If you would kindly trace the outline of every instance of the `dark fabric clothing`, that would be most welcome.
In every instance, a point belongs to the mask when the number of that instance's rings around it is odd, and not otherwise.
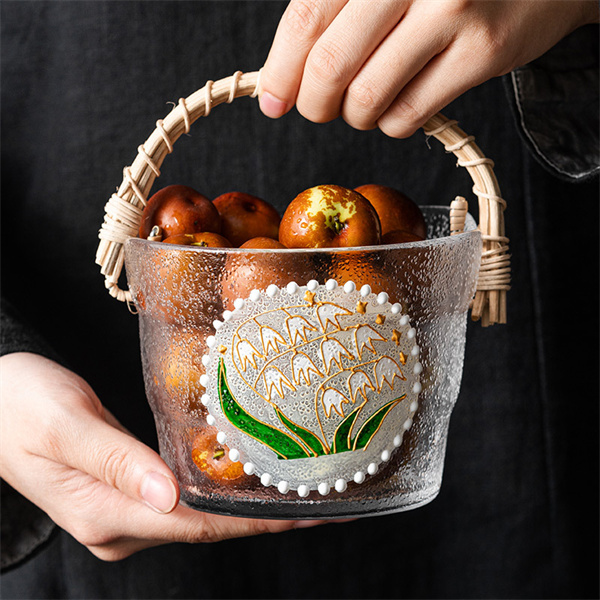
[[[541,57],[529,64],[514,70],[507,79],[510,83],[511,97],[517,123],[524,140],[540,164],[566,180],[583,180],[598,174],[600,167],[600,147],[599,143],[600,115],[598,110],[600,89],[599,84],[600,62],[598,47],[598,26],[589,25],[580,29],[576,34],[567,37]]]
[[[55,524],[42,510],[22,496],[2,480],[0,480],[2,514],[1,527],[1,544],[2,556],[1,565],[3,570],[16,567],[24,561],[31,558],[34,552],[41,550],[49,541],[57,530]]]
[[[495,170],[508,205],[506,216],[514,265],[508,324],[487,329],[469,324],[462,389],[451,423],[443,485],[438,499],[419,510],[276,535],[195,546],[176,544],[147,550],[117,563],[102,563],[62,530],[28,561],[17,564],[2,576],[2,598],[598,598],[598,393],[597,384],[598,346],[598,183],[595,178],[575,185],[557,178],[535,161],[520,138],[500,80],[491,80],[452,103],[443,113],[459,122],[496,164]],[[3,319],[3,351],[51,352],[91,383],[104,404],[135,434],[156,449],[153,419],[144,398],[136,318],[106,293],[94,256],[104,205],[143,142],[173,101],[234,72],[256,70],[263,64],[285,2],[10,2],[0,4],[2,34],[2,295],[28,319],[34,335],[13,312]],[[337,183],[350,187],[374,181],[400,188],[421,204],[447,204],[459,193],[471,198],[469,176],[436,144],[419,133],[407,140],[392,140],[377,131],[356,132],[340,120],[317,126],[293,112],[277,122],[262,117],[255,100],[241,99],[197,122],[164,163],[157,186],[187,183],[211,197],[237,188],[265,198],[282,210],[299,191],[318,183]],[[554,139],[546,147],[565,155],[553,161],[573,178],[594,171],[594,142],[587,135]],[[11,501],[2,501],[4,554],[4,525],[25,535],[38,517],[18,516]],[[533,109],[530,136],[540,140],[534,96],[525,103]],[[582,112],[565,102],[561,108],[566,119]],[[523,91],[526,71],[518,71]]]
[[[1,355],[17,352],[32,352],[46,357],[57,362],[62,362],[60,358],[49,343],[44,339],[40,335],[31,325],[12,303],[3,297],[1,301],[0,324],[0,341]]]

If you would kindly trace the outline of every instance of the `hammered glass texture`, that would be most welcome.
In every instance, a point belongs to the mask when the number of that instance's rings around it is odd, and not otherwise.
[[[182,503],[201,510],[239,516],[271,518],[336,518],[366,514],[380,514],[415,508],[432,500],[440,490],[449,422],[458,394],[462,375],[467,312],[474,293],[481,254],[481,236],[469,214],[464,233],[449,237],[449,209],[445,207],[422,207],[428,224],[428,240],[416,243],[343,250],[320,249],[316,250],[247,251],[181,247],[130,238],[125,249],[128,282],[139,316],[141,347],[146,392],[156,423],[161,455],[179,480]],[[206,409],[200,401],[204,389],[199,380],[204,371],[201,357],[207,353],[206,338],[214,333],[213,321],[222,318],[223,310],[232,310],[235,298],[247,298],[253,289],[264,289],[271,283],[284,288],[291,280],[303,286],[312,278],[322,284],[333,278],[341,285],[352,279],[359,287],[367,282],[374,292],[387,291],[391,303],[400,302],[416,331],[416,340],[420,350],[422,392],[412,426],[405,434],[401,446],[362,483],[349,482],[346,491],[322,495],[313,490],[305,499],[294,493],[282,494],[274,487],[264,487],[256,476],[244,476],[224,484],[208,477],[193,463],[191,450],[195,437],[206,428]]]

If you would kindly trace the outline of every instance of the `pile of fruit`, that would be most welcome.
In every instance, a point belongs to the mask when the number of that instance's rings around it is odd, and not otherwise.
[[[244,192],[228,192],[212,200],[192,188],[181,185],[171,185],[160,190],[150,198],[143,212],[139,236],[173,244],[211,247],[261,249],[354,247],[402,243],[424,240],[426,236],[426,225],[421,211],[417,204],[400,191],[379,184],[368,184],[352,189],[336,185],[320,185],[307,189],[293,199],[281,218],[275,208],[265,200]]]
[[[171,185],[156,192],[149,200],[142,214],[139,237],[171,244],[217,248],[276,249],[295,248],[341,248],[420,241],[426,238],[426,223],[418,205],[401,192],[383,185],[371,184],[352,189],[334,185],[321,185],[302,191],[288,206],[283,216],[267,201],[244,192],[228,192],[212,200],[190,187],[182,185]],[[180,331],[178,341],[165,353],[156,383],[161,385],[169,397],[181,404],[187,410],[205,412],[200,402],[204,389],[199,380],[205,369],[199,360],[203,353],[193,351],[198,342],[194,335]],[[221,485],[249,485],[249,476],[244,473],[242,463],[230,460],[228,447],[218,441],[216,428],[207,425],[190,432],[191,458],[200,471],[209,479]],[[268,280],[282,285],[288,283],[290,271],[298,274],[299,265],[280,256],[276,266],[255,269],[243,263],[237,264],[221,284],[225,305],[232,309],[234,300]],[[168,317],[185,305],[179,282],[184,279],[188,263],[184,257],[169,263],[167,271],[162,271],[160,279],[166,290],[170,291],[170,305],[165,308]],[[334,263],[331,268],[339,278],[347,278],[351,265]],[[377,274],[374,270],[373,281],[368,281],[377,292]]]

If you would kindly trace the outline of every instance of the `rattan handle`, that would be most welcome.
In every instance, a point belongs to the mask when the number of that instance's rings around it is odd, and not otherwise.
[[[259,86],[259,72],[244,73],[238,72],[231,76],[215,82],[209,80],[205,86],[187,98],[181,100],[164,119],[157,121],[156,128],[144,144],[139,146],[137,156],[131,165],[125,168],[122,183],[106,204],[104,221],[99,233],[100,241],[96,256],[96,261],[105,277],[105,284],[111,295],[121,301],[131,302],[130,291],[121,289],[118,284],[124,261],[124,243],[130,237],[137,237],[142,212],[155,179],[160,175],[160,168],[166,156],[173,151],[173,144],[183,134],[189,132],[192,123],[202,116],[208,116],[213,107],[223,103],[230,103],[236,98],[244,96],[256,97]],[[465,134],[454,122],[437,113],[424,126],[426,135],[434,137],[443,143],[447,151],[457,155],[459,165],[466,168],[474,181],[474,192],[479,200],[480,227],[484,246],[477,291],[472,308],[472,318],[481,320],[484,325],[506,322],[506,292],[510,286],[510,268],[508,252],[508,240],[505,236],[503,211],[505,207],[493,170],[493,162],[485,157],[474,142],[474,138]]]

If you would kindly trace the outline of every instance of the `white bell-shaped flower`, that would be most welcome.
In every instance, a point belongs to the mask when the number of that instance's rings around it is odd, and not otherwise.
[[[351,361],[354,357],[340,341],[334,338],[324,339],[321,344],[320,349],[322,360],[328,375],[329,374],[333,363],[337,364],[340,369],[344,368],[342,364],[342,358],[344,357]]]
[[[293,355],[291,362],[292,373],[295,384],[300,385],[303,379],[306,385],[312,384],[310,378],[312,374],[317,377],[323,377],[322,373],[318,369],[308,355],[302,352],[298,352]]]
[[[397,377],[402,380],[406,380],[397,362],[388,356],[384,356],[379,359],[375,366],[374,371],[378,390],[379,392],[382,388],[385,381],[392,390],[394,386],[394,379]]]
[[[284,386],[288,387],[290,390],[295,391],[295,387],[293,385],[278,367],[271,366],[264,371],[263,375],[266,391],[266,395],[269,400],[273,400],[273,392],[275,391],[280,398],[283,399],[285,394]]]
[[[339,322],[339,316],[352,315],[351,311],[335,304],[329,303],[322,303],[316,310],[318,320],[323,332],[327,332],[327,328],[332,325],[334,330],[338,330],[342,328],[342,326]]]
[[[373,345],[373,340],[381,341],[385,341],[385,338],[371,326],[366,324],[357,328],[355,332],[355,342],[358,355],[362,357],[362,352],[365,347],[373,353],[377,353]]]
[[[280,332],[268,326],[261,326],[260,332],[261,340],[263,346],[264,354],[268,355],[271,350],[277,354],[279,351],[279,345],[286,346],[286,341]]]
[[[364,371],[360,370],[352,374],[348,381],[350,396],[353,402],[356,402],[358,394],[362,395],[365,400],[367,400],[366,391],[367,388],[374,391],[375,387],[367,374]]]
[[[300,315],[296,315],[287,319],[286,324],[291,345],[296,343],[297,338],[304,342],[308,342],[307,331],[316,331],[317,329],[313,324],[304,317]]]
[[[256,358],[262,358],[262,356],[251,343],[248,339],[241,339],[235,346],[240,367],[242,371],[246,371],[249,362],[253,369],[257,369]]]
[[[343,404],[350,404],[350,400],[338,390],[330,387],[329,387],[324,390],[321,400],[325,413],[328,418],[331,416],[332,409],[342,417],[344,417]]]

